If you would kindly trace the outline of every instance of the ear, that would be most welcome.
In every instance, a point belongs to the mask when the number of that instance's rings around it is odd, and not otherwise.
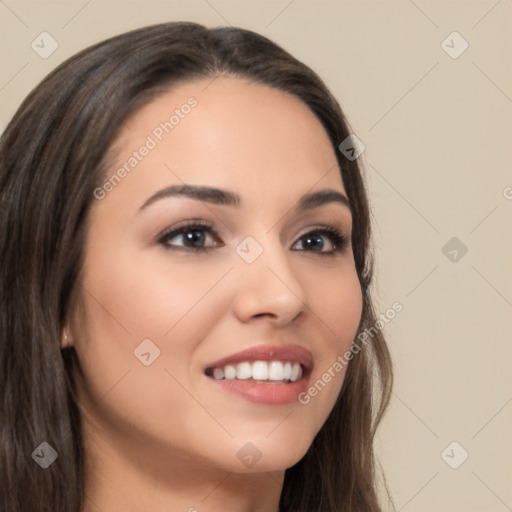
[[[65,327],[63,330],[61,344],[61,348],[69,347],[73,345],[71,336],[70,331],[68,327]]]

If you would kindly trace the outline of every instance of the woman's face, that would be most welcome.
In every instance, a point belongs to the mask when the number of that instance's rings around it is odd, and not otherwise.
[[[85,409],[85,435],[103,454],[108,447],[128,460],[145,464],[215,467],[238,472],[279,470],[291,466],[303,456],[332,409],[341,388],[345,370],[332,371],[337,358],[349,349],[361,316],[362,298],[350,243],[352,219],[335,154],[319,121],[300,100],[271,88],[232,78],[223,77],[181,84],[156,99],[127,119],[115,144],[119,152],[108,183],[96,191],[87,238],[80,310],[72,325],[72,341],[77,351],[82,372],[76,376],[81,402]],[[319,380],[316,396],[298,401]],[[319,191],[332,192],[309,201],[303,199]],[[331,232],[338,231],[348,242],[344,246]]]

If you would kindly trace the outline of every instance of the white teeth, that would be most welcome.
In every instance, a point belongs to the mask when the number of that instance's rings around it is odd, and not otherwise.
[[[247,362],[240,363],[235,366],[231,365],[227,365],[223,367],[213,368],[213,379],[220,380],[224,379],[229,380],[239,379],[237,380],[244,380],[251,379],[261,381],[289,381],[294,382],[300,379],[303,373],[302,366],[298,363],[275,361],[256,361],[252,363]]]
[[[235,367],[230,365],[228,365],[224,367],[224,375],[226,380],[231,380],[235,379],[237,375],[237,371]]]
[[[286,362],[284,365],[283,372],[283,378],[287,380],[289,380],[291,375],[291,370],[292,366],[290,362]]]
[[[215,368],[213,371],[213,377],[218,380],[220,380],[224,378],[224,368]]]
[[[252,378],[256,380],[268,380],[269,376],[269,366],[267,362],[261,361],[257,361],[253,363],[252,368]]]
[[[252,368],[250,363],[246,362],[242,363],[237,364],[237,373],[236,378],[242,380],[244,380],[252,377]]]
[[[272,361],[269,366],[269,378],[274,381],[283,380],[283,365],[281,362],[277,361]]]
[[[290,380],[293,382],[299,379],[302,375],[302,369],[299,363],[293,363],[291,371]]]

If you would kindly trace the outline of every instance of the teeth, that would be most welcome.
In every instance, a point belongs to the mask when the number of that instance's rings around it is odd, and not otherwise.
[[[224,367],[224,375],[225,379],[229,380],[233,380],[235,379],[237,375],[237,371],[235,367],[230,365],[228,365]]]
[[[286,362],[284,365],[283,374],[283,378],[287,380],[290,380],[291,374],[292,365],[290,362]]]
[[[281,362],[277,361],[272,361],[269,366],[269,379],[274,381],[283,380],[284,376],[283,364]]]
[[[237,364],[237,373],[236,378],[242,380],[248,379],[252,377],[252,368],[250,363],[246,362],[242,363]]]
[[[301,378],[302,374],[302,368],[300,364],[296,363],[276,361],[256,361],[251,364],[250,362],[242,362],[235,366],[229,365],[213,369],[213,378],[217,380],[233,380],[235,379],[242,380],[251,379],[261,381],[289,381],[294,382]]]
[[[220,380],[224,378],[224,368],[215,368],[213,371],[213,377],[218,380]]]
[[[268,380],[269,376],[269,366],[267,362],[261,361],[257,361],[253,363],[252,368],[252,378],[256,380]]]
[[[302,370],[300,365],[296,364],[294,364],[293,366],[292,364],[290,380],[293,382],[299,379],[302,374]]]

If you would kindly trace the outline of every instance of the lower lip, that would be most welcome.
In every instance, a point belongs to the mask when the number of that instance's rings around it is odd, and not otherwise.
[[[273,405],[283,405],[298,402],[298,395],[306,390],[307,386],[307,376],[303,375],[298,381],[278,384],[267,381],[259,383],[235,379],[231,380],[219,380],[208,377],[213,383],[228,392],[241,397],[251,402],[260,404]]]

